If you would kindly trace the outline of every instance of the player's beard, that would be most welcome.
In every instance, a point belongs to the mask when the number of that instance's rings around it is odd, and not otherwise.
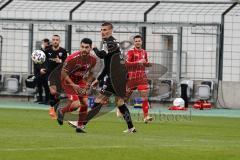
[[[89,53],[85,52],[82,52],[81,58],[83,59],[81,60],[87,60],[89,57]]]

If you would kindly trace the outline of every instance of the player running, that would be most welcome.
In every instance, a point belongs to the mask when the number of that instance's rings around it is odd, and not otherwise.
[[[92,50],[92,40],[88,39],[89,38],[85,38],[81,40],[80,46],[80,50],[75,52],[69,56],[67,58],[63,66],[61,74],[61,82],[63,90],[64,90],[68,97],[69,101],[65,107],[63,108],[58,108],[57,113],[58,113],[58,117],[57,119],[59,124],[62,125],[63,123],[64,115],[65,113],[74,111],[80,108],[79,113],[79,117],[76,129],[76,132],[85,132],[84,129],[84,123],[86,119],[87,114],[88,102],[88,96],[87,91],[90,87],[91,83],[94,79],[92,70],[96,64],[96,59],[94,56],[90,55],[90,51]]]
[[[113,26],[110,22],[106,22],[101,25],[101,34],[103,42],[103,46],[105,46],[102,50],[98,50],[96,47],[92,47],[95,53],[99,58],[104,60],[104,68],[101,73],[95,81],[93,81],[92,85],[95,86],[105,77],[107,77],[105,84],[106,87],[99,94],[96,98],[93,106],[91,111],[89,111],[87,118],[88,121],[96,115],[99,111],[106,100],[113,94],[115,95],[115,98],[117,106],[127,124],[128,128],[128,129],[123,132],[128,133],[132,133],[136,132],[136,130],[132,122],[130,113],[125,103],[123,98],[116,96],[116,93],[112,85],[111,81],[110,68],[110,64],[115,62],[111,61],[113,55],[116,54],[120,53],[120,50],[119,45],[115,38],[112,35],[113,30]]]
[[[142,38],[139,34],[133,37],[134,43],[134,48],[128,51],[127,54],[126,64],[128,72],[127,91],[128,96],[130,96],[134,90],[138,89],[139,92],[143,102],[142,104],[142,108],[144,116],[144,122],[147,123],[153,119],[153,118],[148,115],[149,104],[148,99],[148,93],[149,89],[147,77],[145,71],[145,67],[151,66],[150,65],[148,61],[147,52],[143,49],[142,48]]]

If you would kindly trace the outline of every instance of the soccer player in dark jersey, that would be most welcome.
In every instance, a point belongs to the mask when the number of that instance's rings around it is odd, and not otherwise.
[[[116,93],[112,85],[111,81],[110,68],[110,64],[115,62],[111,62],[111,59],[114,54],[120,53],[120,50],[119,45],[115,38],[112,35],[113,30],[113,26],[110,22],[106,22],[101,25],[101,34],[103,42],[103,46],[105,46],[105,49],[100,50],[99,51],[97,47],[93,47],[93,49],[96,55],[100,58],[104,60],[104,68],[101,73],[98,77],[91,85],[96,86],[100,80],[101,81],[106,75],[107,77],[106,82],[106,86],[100,94],[96,97],[94,105],[92,107],[91,111],[89,111],[87,120],[89,120],[96,115],[105,101],[113,94],[115,95],[116,103],[119,110],[122,114],[127,124],[128,128],[128,129],[123,132],[132,133],[136,132],[136,130],[132,122],[130,113],[125,103],[123,98],[116,96]]]
[[[80,50],[75,52],[69,56],[67,58],[63,66],[61,74],[61,81],[62,87],[67,95],[69,100],[68,104],[63,108],[58,108],[57,112],[58,114],[58,119],[57,119],[60,125],[64,124],[63,123],[63,118],[65,113],[74,111],[79,108],[80,108],[79,112],[79,116],[78,123],[76,128],[76,132],[85,132],[83,123],[85,122],[87,114],[88,102],[88,97],[87,90],[89,89],[92,82],[95,78],[94,78],[92,70],[96,64],[96,60],[95,56],[89,54],[92,49],[92,42],[89,38],[85,38],[81,40],[80,46]]]
[[[53,70],[64,62],[67,57],[67,52],[64,48],[60,47],[60,36],[58,35],[53,35],[52,38],[52,46],[45,51],[46,55],[45,68],[41,69],[41,72],[45,73],[48,78],[49,76]],[[50,81],[49,87],[50,91],[50,97],[49,95],[50,102],[49,115],[54,119],[56,119],[56,114],[54,108],[54,107],[58,102],[59,100],[57,94],[57,83],[53,84],[52,85]]]
[[[134,48],[129,50],[127,54],[126,64],[128,72],[127,91],[129,96],[132,94],[133,90],[138,89],[139,92],[142,98],[142,107],[144,118],[144,122],[147,123],[152,120],[152,116],[151,118],[148,114],[149,105],[148,100],[148,93],[149,89],[147,77],[145,71],[145,67],[151,66],[149,65],[147,53],[143,48],[142,50],[142,38],[139,34],[133,37],[134,43]]]

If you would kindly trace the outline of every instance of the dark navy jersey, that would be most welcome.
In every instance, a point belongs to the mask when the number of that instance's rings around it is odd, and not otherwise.
[[[114,37],[110,36],[108,39],[104,39],[103,44],[104,46],[105,44],[106,50],[101,50],[101,51],[96,48],[93,48],[93,49],[95,53],[99,58],[104,59],[104,68],[101,73],[98,77],[97,79],[100,81],[101,80],[107,75],[109,78],[110,76],[110,67],[112,55],[117,54],[115,53],[120,53],[119,43],[118,43]]]
[[[64,48],[60,47],[58,50],[54,50],[51,48],[53,47],[49,48],[46,50],[45,51],[46,57],[46,61],[45,66],[47,70],[47,73],[50,74],[54,69],[65,61],[67,57],[67,52]],[[57,57],[62,60],[62,63],[58,63],[54,61],[54,58],[58,58]]]

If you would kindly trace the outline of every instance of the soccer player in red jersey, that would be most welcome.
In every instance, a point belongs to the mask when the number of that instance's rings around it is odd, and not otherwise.
[[[92,50],[92,41],[87,38],[83,38],[80,44],[80,50],[75,52],[69,56],[67,58],[62,69],[61,76],[61,81],[62,87],[65,92],[68,96],[69,102],[64,108],[60,108],[57,110],[58,116],[57,120],[60,125],[64,124],[63,123],[64,114],[67,112],[71,112],[76,110],[76,109],[80,108],[79,113],[79,117],[76,132],[85,132],[84,129],[84,120],[86,119],[88,104],[88,96],[87,91],[89,88],[94,78],[92,70],[96,64],[96,58],[92,55],[90,55],[90,51]]]
[[[128,95],[132,95],[133,90],[138,89],[139,92],[142,98],[143,103],[142,104],[142,108],[144,116],[144,122],[146,123],[152,120],[152,118],[148,114],[149,105],[148,100],[148,93],[149,89],[147,77],[145,71],[145,67],[151,66],[150,65],[149,61],[148,63],[148,59],[147,52],[143,49],[142,48],[142,38],[139,34],[133,37],[134,43],[134,48],[128,51],[127,54],[126,64],[128,71],[127,91]]]

